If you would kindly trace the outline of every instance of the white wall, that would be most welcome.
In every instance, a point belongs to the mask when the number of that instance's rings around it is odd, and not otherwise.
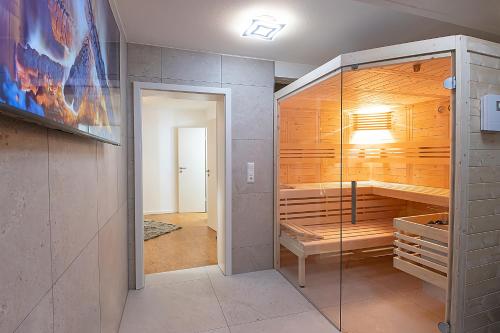
[[[208,101],[185,101],[153,96],[143,97],[142,105],[143,115],[143,202],[145,214],[153,213],[178,212],[178,189],[177,178],[178,174],[177,151],[177,127],[207,127],[210,120],[215,119],[216,109],[216,102]],[[215,143],[215,138],[208,137],[208,143]]]
[[[275,78],[297,79],[317,68],[318,67],[314,65],[294,63],[281,61],[275,61]]]

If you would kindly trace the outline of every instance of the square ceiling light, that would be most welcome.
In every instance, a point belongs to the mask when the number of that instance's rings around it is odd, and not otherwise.
[[[277,23],[273,18],[269,17],[265,17],[261,18],[257,18],[252,20],[252,22],[242,35],[242,36],[247,37],[251,37],[266,40],[273,40],[276,36],[286,25],[281,23]]]

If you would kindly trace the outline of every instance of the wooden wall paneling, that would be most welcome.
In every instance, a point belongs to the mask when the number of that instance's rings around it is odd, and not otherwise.
[[[419,72],[414,72],[414,63],[392,65],[383,67],[344,72],[342,113],[340,109],[340,83],[338,77],[333,77],[288,98],[280,103],[280,108],[287,111],[282,113],[281,124],[283,131],[280,137],[282,170],[280,178],[283,182],[292,183],[339,181],[340,169],[340,138],[343,134],[344,150],[343,180],[374,180],[448,188],[450,147],[449,136],[449,92],[442,87],[442,82],[450,73],[450,58],[443,58],[435,60],[421,62]],[[359,116],[352,115],[363,102],[383,101],[392,105],[389,129],[395,143],[374,145],[348,145],[354,132],[353,119]],[[417,93],[424,97],[415,104],[407,105],[416,101]],[[377,98],[371,99],[374,95],[367,91],[379,94]],[[421,89],[431,89],[433,93],[425,92]],[[384,91],[391,93],[390,97],[384,95]],[[327,151],[333,155],[327,157]]]
[[[295,164],[288,165],[288,181],[290,184],[311,183],[315,183],[320,182],[320,163],[319,162],[315,163],[311,163]]]
[[[478,330],[494,332],[500,325],[500,223],[500,189],[500,180],[499,175],[500,161],[497,157],[500,149],[500,133],[481,133],[479,126],[479,99],[486,93],[500,93],[500,56],[494,57],[470,52],[470,99],[471,121],[468,127],[470,156],[469,161],[469,189],[468,193],[469,207],[469,213],[466,232],[467,247],[461,250],[466,251],[465,307],[464,332],[474,332]]]
[[[329,143],[340,144],[341,138],[341,113],[340,104],[333,107],[320,108],[319,131],[320,131],[319,140],[322,143]]]

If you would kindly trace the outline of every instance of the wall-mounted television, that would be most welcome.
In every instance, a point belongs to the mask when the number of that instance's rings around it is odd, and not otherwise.
[[[0,112],[70,132],[90,136],[102,141],[120,144],[120,33],[108,0],[0,0]]]

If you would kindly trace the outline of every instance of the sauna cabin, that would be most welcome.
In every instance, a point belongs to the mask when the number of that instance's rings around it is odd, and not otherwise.
[[[500,189],[491,187],[500,186],[500,135],[494,131],[481,131],[482,99],[500,94],[500,45],[462,36],[453,36],[342,55],[276,93],[276,217],[275,262],[278,269],[292,283],[342,331],[352,333],[375,332],[392,333],[467,332],[494,324],[493,319],[466,318],[489,310],[486,305],[470,308],[467,288],[476,278],[481,282],[483,265],[494,263],[489,268],[500,267],[493,259],[467,257],[470,244],[463,239],[474,238],[473,250],[489,249],[477,232],[500,230],[500,225],[492,226],[491,215],[499,214]],[[468,227],[468,213],[479,219],[488,216],[480,227]],[[466,184],[491,183],[488,193],[480,193],[481,188]],[[474,289],[474,295],[480,297],[492,291]],[[474,201],[486,198],[494,202],[480,203],[474,211]],[[494,242],[489,234],[488,245],[499,246],[498,236]],[[488,207],[489,211],[479,212],[480,207]]]

